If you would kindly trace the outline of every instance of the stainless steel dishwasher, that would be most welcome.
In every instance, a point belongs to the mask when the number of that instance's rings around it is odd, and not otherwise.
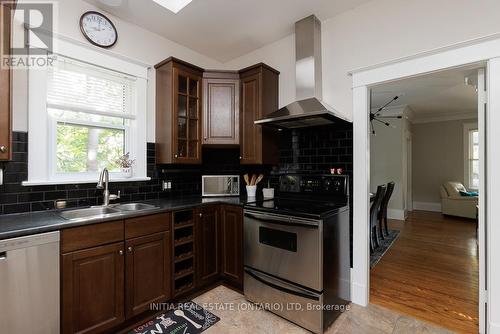
[[[56,334],[60,332],[60,305],[59,232],[46,233],[4,240],[0,240],[0,324],[2,333],[15,333]]]

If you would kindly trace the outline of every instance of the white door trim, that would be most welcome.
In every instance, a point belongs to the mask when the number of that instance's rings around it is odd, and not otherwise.
[[[486,130],[486,115],[487,97],[486,70],[482,68],[478,70],[477,80],[478,84],[477,86],[478,96],[477,100],[478,106],[478,122],[474,124],[476,129],[482,129],[479,132],[479,156],[486,156],[486,139],[485,134]],[[478,217],[485,217],[485,212],[486,203],[485,201],[488,197],[486,193],[486,172],[485,163],[486,159],[479,159],[479,188],[478,190],[481,195],[478,200],[479,208]],[[487,293],[486,280],[486,266],[482,265],[479,269],[479,319],[487,319],[486,314]],[[481,222],[478,226],[479,262],[481,264],[486,263],[485,252],[486,247],[485,236],[485,228],[484,219],[481,219]],[[469,131],[471,128],[467,128],[464,123],[464,138],[468,142],[463,144],[466,151],[467,164],[466,168],[467,174],[465,181],[469,185],[469,139]],[[480,328],[480,333],[485,333],[485,320],[479,322]],[[471,125],[469,122],[467,125]]]
[[[495,130],[495,125],[500,125],[500,57],[500,36],[496,36],[460,44],[455,47],[448,47],[381,65],[351,72],[353,84],[353,118],[354,122],[353,183],[353,239],[352,302],[365,306],[369,303],[369,270],[368,227],[369,205],[368,191],[370,182],[369,172],[370,156],[370,142],[368,112],[370,107],[369,98],[369,87],[376,84],[411,77],[455,67],[474,64],[488,64],[487,74],[488,86],[488,108],[486,118],[486,143],[500,143],[500,131]],[[500,216],[500,206],[491,204],[500,202],[500,174],[487,172],[500,170],[500,145],[487,145],[486,173],[487,185],[486,194],[488,194],[485,217],[480,217],[480,224],[488,230],[486,254],[500,254],[500,243],[493,244],[492,240],[500,240],[500,224],[487,224]],[[486,267],[489,285],[487,295],[488,304],[487,325],[488,334],[500,334],[500,266],[493,263],[491,257],[487,257],[486,263],[480,263],[480,267]],[[482,317],[479,322],[485,321]]]

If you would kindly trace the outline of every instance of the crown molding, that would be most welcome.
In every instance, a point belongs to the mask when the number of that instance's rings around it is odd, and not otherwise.
[[[471,110],[472,111],[456,112],[458,113],[440,115],[430,116],[420,116],[416,115],[412,122],[414,124],[431,123],[436,122],[440,122],[458,120],[473,119],[477,119],[478,117],[477,111]]]

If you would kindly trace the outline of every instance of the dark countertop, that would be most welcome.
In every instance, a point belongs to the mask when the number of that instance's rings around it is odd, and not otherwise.
[[[157,208],[148,210],[124,212],[114,216],[105,218],[93,218],[77,220],[68,220],[63,218],[58,215],[58,211],[45,211],[16,214],[0,215],[0,240],[4,239],[24,236],[60,230],[67,228],[135,217],[159,213],[193,208],[213,204],[226,204],[242,206],[255,200],[249,201],[245,198],[233,197],[215,197],[211,198],[193,197],[173,199],[164,199],[145,201],[138,201],[138,203],[145,203],[157,206]],[[82,209],[80,208],[71,208],[74,209]]]

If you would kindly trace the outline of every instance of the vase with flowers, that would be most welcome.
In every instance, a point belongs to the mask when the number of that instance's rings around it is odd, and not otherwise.
[[[122,174],[124,175],[124,177],[128,178],[132,177],[132,167],[135,162],[135,159],[130,159],[130,155],[128,151],[127,153],[123,155],[116,160],[116,163],[120,166]]]

